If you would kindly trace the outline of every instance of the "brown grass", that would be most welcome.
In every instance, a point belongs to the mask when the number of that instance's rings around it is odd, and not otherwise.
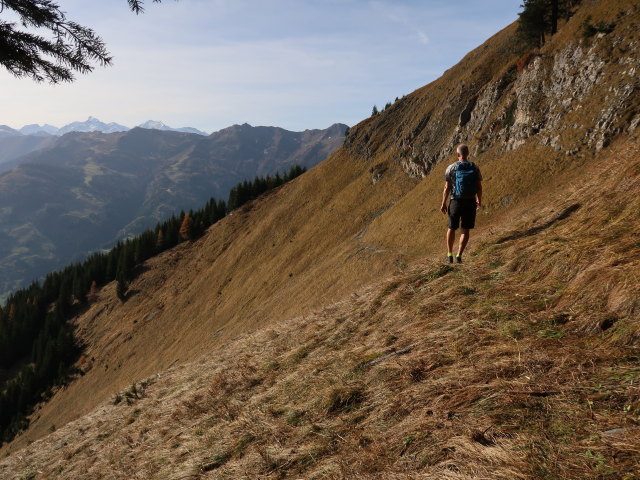
[[[600,111],[609,92],[629,84],[626,65],[617,60],[634,57],[630,44],[637,39],[637,12],[621,17],[614,32],[590,45],[607,63],[602,82],[571,111],[563,115],[562,141],[579,152],[569,157],[537,142],[535,137],[516,150],[505,153],[503,143],[488,141],[488,132],[505,122],[504,113],[515,104],[512,90],[518,55],[513,48],[513,24],[473,51],[438,80],[402,98],[383,113],[352,128],[345,148],[306,174],[219,222],[198,242],[183,245],[150,261],[130,288],[137,293],[124,304],[116,300],[114,284],[103,288],[93,306],[77,320],[81,339],[88,346],[82,376],[55,396],[35,414],[28,432],[0,452],[13,451],[48,433],[52,423],[59,426],[91,411],[119,391],[174,364],[192,361],[238,337],[283,319],[307,314],[341,299],[368,284],[406,270],[411,263],[441,254],[445,218],[438,212],[444,168],[451,158],[453,137],[458,131],[461,112],[482,89],[498,82],[506,89],[494,105],[486,126],[469,134],[472,150],[485,175],[485,203],[471,247],[502,225],[509,226],[526,205],[540,201],[540,192],[567,188],[566,184],[594,155],[581,143],[586,131],[595,127],[592,115]],[[582,11],[541,50],[547,64],[558,49],[575,48]],[[402,296],[382,294],[369,307],[371,317],[388,301],[410,302],[424,283],[439,272],[426,272],[414,284],[401,286]],[[604,1],[584,3],[595,18],[615,17],[629,8],[624,2]],[[410,157],[428,166],[431,172],[423,181],[408,177],[400,166]],[[631,97],[610,129],[624,131],[639,102]],[[517,255],[508,261],[509,268],[520,271],[537,264],[525,256]],[[424,315],[440,311],[443,303],[436,298],[419,305]],[[610,238],[626,236],[624,222],[608,226]],[[571,239],[559,238],[542,247],[548,255]],[[610,302],[626,302],[626,293],[610,292]],[[301,348],[281,365],[297,361],[295,357],[312,354]],[[518,336],[523,327],[513,320],[506,329]],[[552,264],[533,269],[542,279]],[[484,274],[493,278],[506,275],[501,269]],[[524,224],[521,230],[506,232],[505,237],[531,228]],[[547,221],[559,212],[548,212]]]
[[[579,46],[609,60],[601,79],[575,109],[562,116],[561,140],[574,156],[540,145],[534,137],[512,152],[486,139],[515,99],[507,93],[496,101],[492,122],[470,142],[484,174],[485,199],[464,265],[452,269],[432,259],[441,257],[445,220],[438,211],[444,171],[462,110],[480,89],[494,81],[512,81],[518,55],[511,48],[512,25],[472,52],[439,80],[403,98],[387,111],[352,128],[346,148],[298,179],[221,221],[203,238],[153,259],[131,288],[138,293],[121,305],[112,284],[98,292],[99,299],[77,322],[87,349],[82,375],[35,412],[31,428],[1,453],[13,453],[0,464],[0,477],[83,478],[621,478],[633,478],[632,460],[638,449],[639,258],[638,139],[621,140],[597,154],[581,144],[609,93],[628,84],[622,59],[634,57],[629,45],[638,40],[637,14],[617,15],[631,8],[626,2],[589,2],[540,52],[547,64],[558,49],[574,48],[582,16],[588,13],[618,22],[613,34]],[[430,174],[421,181],[408,177],[399,164],[411,155],[429,162]],[[624,132],[638,105],[637,94],[621,107],[610,130]],[[141,395],[126,396],[127,390],[164,371]],[[124,399],[114,406],[115,391]]]
[[[636,234],[640,225],[640,164],[634,154],[638,139],[617,145],[601,163],[584,168],[574,187],[527,205],[516,222],[484,237],[465,265],[453,268],[428,260],[315,313],[287,320],[215,349],[196,362],[175,367],[134,389],[138,394],[130,404],[109,402],[0,462],[0,476],[8,478],[169,478],[442,479],[635,478],[640,450],[640,393],[638,386],[640,247]],[[603,203],[599,192],[616,192]],[[578,202],[582,206],[568,215],[561,215]],[[630,234],[622,237],[617,229],[621,223]],[[619,171],[636,172],[621,181]]]

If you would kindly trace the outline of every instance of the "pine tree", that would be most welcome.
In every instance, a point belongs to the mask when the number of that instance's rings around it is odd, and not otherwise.
[[[116,275],[116,292],[119,299],[124,300],[126,299],[126,293],[130,277],[130,273],[131,265],[129,259],[129,257],[126,246],[121,249]]]
[[[179,232],[180,236],[183,240],[193,240],[193,229],[192,212],[185,214],[180,226]]]
[[[547,28],[547,0],[525,0],[522,6],[523,10],[519,15],[519,20],[518,31],[520,35],[526,43],[540,47],[545,43],[545,32]]]
[[[120,249],[122,248],[119,242],[108,254],[107,258],[106,273],[106,281],[110,281],[115,279],[117,271],[118,265],[118,254]]]
[[[520,38],[526,46],[542,47],[546,40],[546,34],[548,33],[552,35],[556,33],[558,28],[558,22],[561,17],[568,18],[572,15],[573,10],[580,2],[580,0],[525,0],[521,7],[523,10],[519,14],[518,34]]]
[[[119,271],[116,278],[116,293],[118,298],[123,301],[126,299],[126,293],[128,286],[128,281],[124,275]]]
[[[179,229],[181,222],[184,217],[184,212],[181,212],[181,215],[178,219],[174,214],[168,222],[165,222],[165,248],[168,249],[173,247],[179,243]]]
[[[93,280],[90,286],[88,294],[87,293],[87,298],[89,302],[95,302],[97,299],[98,293],[98,289],[96,280]]]
[[[158,229],[157,232],[156,239],[156,243],[155,245],[158,252],[164,251],[165,244],[164,239],[164,233],[162,229]]]
[[[77,301],[81,303],[85,303],[87,290],[82,268],[79,266],[74,269],[72,288],[73,295]]]
[[[104,66],[111,65],[112,59],[104,42],[93,30],[68,19],[61,7],[51,0],[1,0],[0,5],[0,14],[5,11],[16,16],[19,22],[8,22],[0,20],[0,65],[17,77],[29,77],[38,82],[45,81],[54,83],[73,81],[75,72],[83,74],[92,72],[94,63]],[[140,14],[143,10],[143,0],[127,0],[132,11]],[[157,3],[162,0],[152,0]],[[48,34],[51,38],[44,38]]]
[[[70,280],[73,280],[68,278],[62,282],[60,287],[59,294],[56,304],[56,311],[62,315],[66,315],[70,312],[71,306],[71,293]]]

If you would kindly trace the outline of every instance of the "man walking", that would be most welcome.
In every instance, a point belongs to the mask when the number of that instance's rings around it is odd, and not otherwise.
[[[460,144],[455,151],[459,160],[447,167],[445,174],[445,184],[442,197],[441,212],[448,215],[449,220],[446,238],[448,253],[446,261],[450,263],[454,263],[454,257],[452,252],[455,239],[455,232],[460,226],[461,232],[458,251],[455,257],[456,263],[462,263],[462,255],[469,239],[470,231],[475,225],[476,211],[481,208],[482,190],[482,178],[479,167],[472,162],[468,161],[469,150],[466,145]],[[448,207],[446,202],[450,199]]]

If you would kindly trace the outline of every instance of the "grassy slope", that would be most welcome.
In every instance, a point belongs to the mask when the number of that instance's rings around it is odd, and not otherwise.
[[[96,404],[132,382],[163,369],[174,362],[191,360],[241,333],[332,301],[371,279],[397,270],[396,264],[404,262],[400,254],[392,251],[374,253],[362,247],[356,237],[376,212],[414,186],[415,182],[398,170],[393,181],[378,184],[375,193],[365,191],[372,186],[366,164],[337,155],[280,190],[232,215],[212,228],[206,236],[192,245],[184,245],[149,262],[144,273],[131,285],[132,295],[124,305],[116,299],[113,284],[102,290],[100,300],[79,317],[80,336],[88,345],[83,365],[86,373],[68,388],[61,391],[38,413],[29,432],[18,439],[14,447],[47,433],[52,424],[60,425],[95,408]]]
[[[640,332],[639,268],[640,264],[640,162],[635,154],[640,144],[638,137],[620,142],[580,170],[569,189],[554,190],[510,212],[511,221],[486,234],[465,265],[452,267],[433,260],[418,264],[377,285],[359,290],[343,301],[307,315],[277,324],[216,348],[196,362],[174,367],[137,387],[138,393],[114,406],[111,402],[0,463],[0,475],[41,473],[36,478],[343,478],[506,479],[529,478],[636,478],[640,441],[640,393],[637,387]]]
[[[397,140],[410,134],[424,117],[437,110],[437,141],[445,151],[461,110],[450,102],[465,104],[467,91],[459,85],[499,78],[515,59],[507,54],[513,27],[509,27],[467,56],[439,80],[402,99],[394,107],[352,129],[347,147],[287,186],[254,203],[214,226],[205,237],[192,245],[184,245],[151,261],[132,287],[133,295],[124,305],[116,300],[113,284],[102,290],[101,299],[78,318],[82,338],[88,343],[87,356],[80,363],[86,374],[58,393],[36,414],[32,427],[10,447],[11,452],[48,433],[53,424],[59,426],[91,411],[118,391],[177,362],[182,364],[216,352],[214,364],[232,362],[242,346],[230,347],[228,359],[222,352],[233,339],[284,319],[294,318],[344,298],[358,289],[393,274],[407,275],[413,261],[441,256],[445,221],[438,211],[445,162],[435,165],[433,173],[420,182],[407,177],[398,165]],[[507,267],[495,267],[490,246],[478,250],[479,240],[491,245],[498,231],[511,229],[522,217],[538,223],[562,211],[566,197],[550,202],[549,192],[564,192],[572,175],[610,160],[605,156],[563,156],[549,148],[529,144],[507,153],[491,148],[477,158],[485,174],[486,204],[470,247],[479,254],[478,266],[466,267],[460,272],[481,272],[465,281],[497,275]],[[529,278],[559,266],[547,262],[546,254],[566,245],[544,247],[534,244],[516,264],[508,257],[521,283],[540,295],[540,284]],[[593,256],[581,242],[573,255],[579,257],[572,274]],[[469,297],[488,304],[497,292],[488,288]],[[507,241],[495,247],[498,256],[512,248]],[[373,184],[372,170],[385,173]],[[530,264],[535,272],[518,271]],[[498,310],[509,311],[506,300]],[[421,270],[427,272],[437,267],[433,264]],[[436,353],[433,345],[423,352]],[[586,211],[583,206],[571,219]],[[409,302],[406,319],[412,318]],[[430,296],[429,290],[421,290],[421,295]],[[292,320],[292,335],[297,324]],[[467,314],[458,306],[459,315]],[[362,348],[374,349],[373,343]],[[622,223],[621,228],[634,231]]]

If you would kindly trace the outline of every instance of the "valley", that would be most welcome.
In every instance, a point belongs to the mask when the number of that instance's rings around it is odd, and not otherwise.
[[[175,214],[200,207],[211,198],[226,201],[233,185],[255,177],[287,172],[294,164],[310,169],[342,144],[346,125],[336,125],[328,129],[291,132],[273,127],[256,127],[237,125],[205,137],[195,134],[138,128],[122,133],[79,132],[69,133],[47,147],[22,156],[16,166],[0,176],[0,251],[0,291],[2,296],[72,262],[81,261],[90,252],[110,248],[119,240],[138,234]],[[0,146],[6,141],[21,137],[0,138]]]

